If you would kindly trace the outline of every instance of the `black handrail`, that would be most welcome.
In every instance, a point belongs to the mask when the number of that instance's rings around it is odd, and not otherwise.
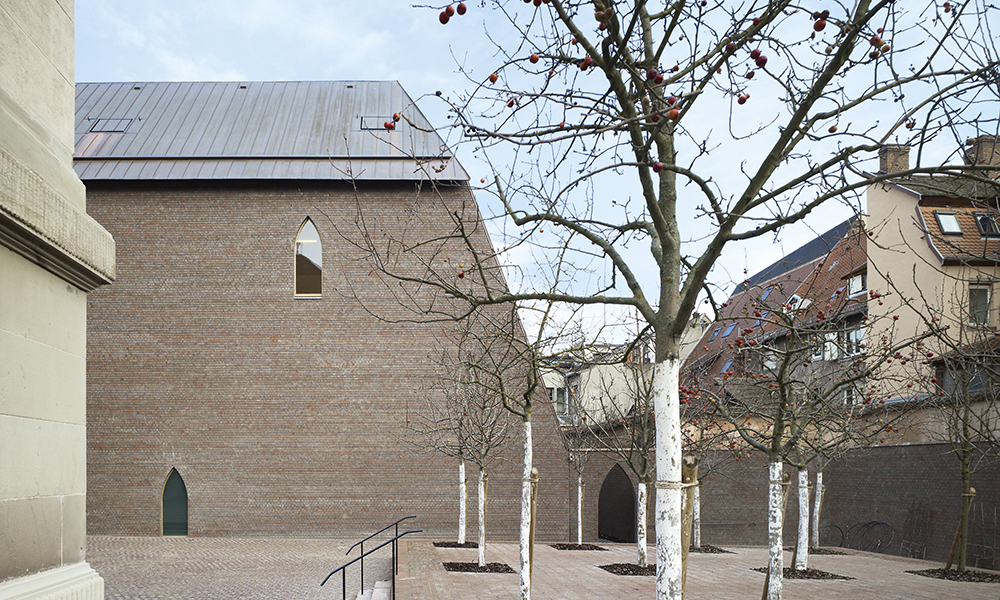
[[[413,533],[419,533],[423,530],[409,530],[398,534],[391,539],[368,551],[363,553],[358,557],[330,572],[320,585],[322,586],[339,570],[342,574],[342,599],[346,600],[346,568],[356,562],[361,561],[367,556],[379,550],[387,545],[392,544],[393,548],[393,557],[392,559],[394,567],[392,570],[392,599],[395,600],[395,579],[398,562],[397,553],[397,541],[404,536]],[[363,592],[364,581],[362,577],[361,583]]]
[[[403,521],[409,519],[416,518],[416,515],[411,515],[400,519],[395,522],[384,527],[383,528],[351,546],[345,555],[349,555],[354,547],[361,546],[361,553],[364,554],[364,542],[369,540],[390,528],[395,526],[395,533],[397,540],[399,536],[398,524]],[[362,590],[363,592],[364,574],[364,564],[362,560],[360,567],[360,571]],[[398,564],[396,561],[396,555],[394,551],[393,558],[393,566],[394,572],[398,572]]]

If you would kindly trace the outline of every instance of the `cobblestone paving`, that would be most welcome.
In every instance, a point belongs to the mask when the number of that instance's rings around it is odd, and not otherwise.
[[[92,536],[88,538],[87,560],[105,579],[105,600],[341,600],[341,577],[336,574],[323,588],[319,585],[328,573],[359,554],[355,548],[349,557],[344,554],[354,540],[347,542],[341,540],[121,537]],[[376,579],[388,579],[391,553],[388,547],[365,560],[366,588],[372,588]],[[357,563],[348,569],[347,598],[355,598],[359,589],[359,571]]]
[[[1000,584],[974,584],[931,579],[904,572],[937,567],[937,563],[862,552],[844,551],[850,553],[842,556],[823,555],[810,557],[810,567],[855,578],[851,580],[785,580],[783,587],[783,599],[792,600],[1000,600]],[[655,578],[615,576],[601,569],[597,565],[622,562],[635,562],[635,546],[619,544],[601,544],[608,552],[560,551],[545,545],[536,545],[532,587],[532,600],[564,600],[655,599]],[[440,564],[445,561],[474,561],[476,550],[434,548],[429,542],[410,540],[402,546],[398,587],[400,600],[516,600],[518,596],[518,575],[475,574],[444,571]],[[726,548],[734,554],[691,554],[685,600],[755,600],[761,596],[765,576],[751,569],[766,565],[767,553],[765,548]],[[502,562],[518,569],[517,544],[487,544],[487,560]],[[655,557],[655,550],[650,547],[648,556]],[[791,555],[785,553],[786,565]]]
[[[279,539],[98,537],[88,538],[88,561],[105,578],[106,600],[340,600],[342,591],[339,576],[321,588],[318,583],[332,570],[347,561],[344,552],[353,541]],[[846,556],[810,556],[810,567],[855,578],[851,580],[785,580],[784,600],[1000,600],[1000,584],[966,583],[930,579],[904,572],[939,567],[939,563],[847,550]],[[609,551],[559,551],[546,544],[536,544],[532,592],[533,600],[650,600],[655,597],[654,578],[615,576],[597,567],[603,564],[635,561],[634,545],[600,544]],[[444,571],[443,561],[476,561],[477,550],[435,548],[429,540],[402,540],[397,595],[398,600],[517,600],[518,574],[477,574]],[[760,597],[765,575],[751,570],[766,564],[766,548],[728,547],[732,554],[691,554],[686,600],[755,600]],[[366,588],[371,588],[377,579],[389,579],[391,552],[365,560]],[[516,543],[488,543],[486,560],[518,567]],[[357,596],[359,570],[351,567],[347,580],[347,598]]]

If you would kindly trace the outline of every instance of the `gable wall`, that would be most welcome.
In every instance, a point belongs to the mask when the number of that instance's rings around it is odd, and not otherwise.
[[[418,514],[416,526],[445,539],[453,538],[457,521],[457,462],[438,454],[422,454],[407,443],[406,418],[437,368],[432,360],[446,326],[387,322],[377,317],[412,318],[388,295],[356,246],[358,205],[376,241],[383,244],[404,230],[427,237],[452,231],[447,206],[476,216],[474,200],[466,185],[417,194],[412,183],[362,186],[356,196],[348,184],[300,184],[284,186],[245,184],[241,187],[175,185],[111,188],[90,187],[89,200],[94,216],[118,238],[119,279],[92,296],[89,303],[88,442],[88,529],[91,534],[160,535],[160,491],[172,467],[183,476],[189,496],[189,534],[196,536],[352,536],[373,531],[405,515]],[[565,539],[568,469],[549,405],[535,408],[535,457],[542,475],[539,539]],[[515,540],[519,510],[520,440],[491,476],[488,536]],[[299,226],[307,216],[314,220],[323,245],[323,298],[293,298],[293,245]],[[470,538],[475,525],[473,493],[470,497]],[[481,249],[488,243],[481,230],[476,239]]]

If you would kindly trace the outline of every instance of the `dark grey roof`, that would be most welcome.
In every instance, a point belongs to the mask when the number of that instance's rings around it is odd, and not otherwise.
[[[324,82],[253,82],[81,83],[76,85],[75,170],[82,180],[141,180],[324,179],[465,181],[469,177],[442,140],[397,81],[368,82],[328,81]],[[390,133],[383,125],[396,111],[405,116]]]
[[[832,249],[850,230],[857,217],[851,217],[778,260],[745,280],[742,285],[738,287],[736,291],[741,291],[777,277],[829,253]]]
[[[985,200],[997,198],[1000,194],[1000,183],[992,184],[957,176],[935,175],[914,175],[904,178],[894,179],[889,182],[918,194],[923,197],[960,198]],[[980,178],[986,175],[979,173]]]

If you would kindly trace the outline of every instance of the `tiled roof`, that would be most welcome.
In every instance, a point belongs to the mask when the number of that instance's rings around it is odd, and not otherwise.
[[[842,318],[865,310],[868,298],[866,294],[849,295],[848,278],[865,270],[867,263],[866,244],[867,238],[855,229],[844,236],[824,255],[776,277],[748,287],[742,286],[724,305],[720,313],[720,320],[709,327],[706,334],[685,363],[684,370],[715,377],[738,363],[744,350],[785,334],[787,329],[782,323],[785,316],[793,316],[797,325],[809,327],[835,315]]]
[[[144,180],[321,179],[465,181],[468,175],[398,82],[323,81],[319,82],[259,82],[81,83],[76,85],[75,170],[82,180]],[[383,126],[397,111],[404,116],[389,132]]]

